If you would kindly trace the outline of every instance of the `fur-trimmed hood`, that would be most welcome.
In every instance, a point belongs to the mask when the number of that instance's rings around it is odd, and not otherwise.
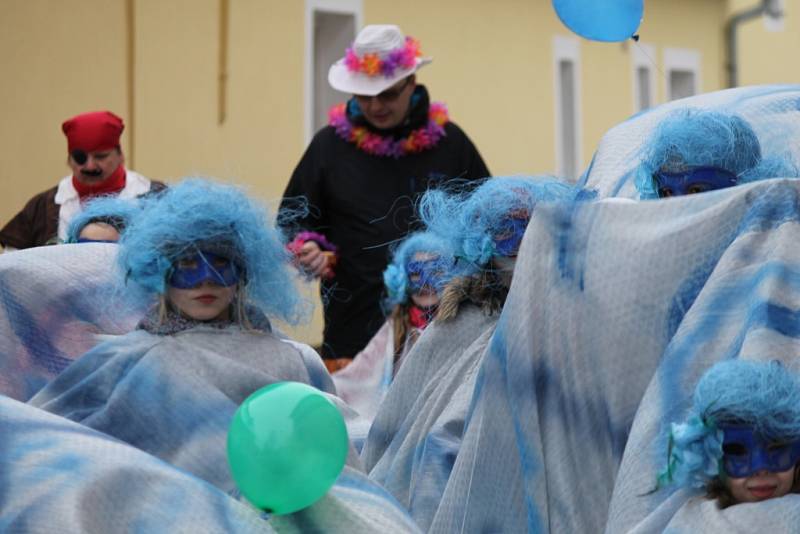
[[[469,302],[479,307],[488,316],[501,311],[508,293],[508,287],[494,271],[483,271],[479,273],[469,276],[455,278],[444,288],[435,319],[439,321],[447,321],[456,317],[462,303]]]

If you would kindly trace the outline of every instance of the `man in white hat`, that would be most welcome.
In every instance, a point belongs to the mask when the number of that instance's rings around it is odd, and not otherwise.
[[[450,179],[473,180],[489,177],[490,173],[474,145],[462,130],[449,120],[445,104],[430,102],[426,88],[416,83],[416,71],[432,61],[422,56],[418,40],[405,36],[395,25],[371,25],[362,30],[344,57],[331,66],[328,79],[333,89],[354,95],[351,99],[330,109],[330,123],[316,134],[295,170],[285,191],[281,209],[288,213],[296,209],[296,198],[305,198],[308,203],[308,213],[287,230],[295,239],[289,247],[295,252],[298,264],[308,272],[321,277],[325,324],[323,354],[330,370],[343,365],[363,348],[385,320],[380,304],[383,292],[382,273],[389,260],[389,245],[401,239],[414,228],[415,202],[419,194]]]

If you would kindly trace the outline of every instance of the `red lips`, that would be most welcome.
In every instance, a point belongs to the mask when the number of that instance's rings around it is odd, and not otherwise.
[[[217,297],[213,295],[201,295],[199,296],[194,298],[194,300],[198,301],[205,304],[210,304],[217,300]]]
[[[747,488],[750,493],[759,499],[766,499],[772,496],[778,487],[774,485],[760,485],[758,486],[752,486]]]

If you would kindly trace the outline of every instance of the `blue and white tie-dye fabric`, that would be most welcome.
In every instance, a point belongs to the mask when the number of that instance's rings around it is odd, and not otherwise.
[[[318,502],[303,511],[287,516],[267,516],[233,495],[134,447],[66,419],[0,395],[0,532],[34,534],[49,532],[76,533],[140,532],[145,533],[326,533],[415,533],[419,531],[411,519],[389,494],[367,479],[364,474],[347,465],[333,488]]]
[[[682,507],[687,496],[660,494],[640,497],[653,488],[663,455],[656,436],[668,421],[680,419],[698,375],[717,360],[736,357],[796,358],[800,302],[800,224],[800,181],[770,180],[725,190],[660,202],[626,202],[613,199],[574,206],[541,206],[528,227],[509,296],[483,361],[467,414],[463,441],[430,530],[436,532],[602,532],[624,532],[646,523],[663,503],[674,511]],[[672,513],[662,513],[660,529],[670,522]],[[753,526],[761,514],[753,512]]]
[[[480,318],[489,323],[473,342],[461,352],[452,352],[440,344],[436,356],[446,363],[433,371],[414,397],[414,401],[383,454],[369,472],[370,478],[381,484],[406,507],[420,526],[427,529],[438,506],[460,447],[467,410],[474,386],[478,368],[497,319],[498,315]],[[463,317],[467,321],[459,321],[459,315],[452,322],[452,327],[457,328],[468,322],[474,325],[472,313],[478,309],[464,303]],[[393,405],[386,404],[386,410],[394,411]]]
[[[443,322],[433,321],[425,330],[408,354],[394,379],[372,424],[361,455],[368,474],[374,470],[379,462],[384,466],[371,475],[380,482],[389,474],[386,467],[412,461],[415,444],[409,449],[401,450],[408,428],[424,401],[418,401],[420,393],[428,389],[433,379],[441,374],[442,368],[448,366],[453,358],[465,352],[481,334],[494,328],[498,315],[488,316],[477,306],[465,304],[454,320]],[[410,484],[410,462],[406,467],[406,482]],[[395,477],[395,484],[399,487],[404,483]],[[399,454],[405,459],[401,462],[394,459]]]
[[[250,333],[234,327],[223,329],[199,326],[170,336],[157,336],[141,330],[122,335],[104,335],[132,330],[141,315],[115,308],[111,265],[116,253],[116,245],[84,244],[32,249],[0,255],[0,330],[0,380],[2,392],[30,402],[26,405],[0,393],[0,532],[119,532],[417,532],[414,521],[386,491],[365,477],[354,449],[334,488],[314,506],[290,516],[268,518],[231,495],[238,495],[227,468],[225,440],[229,423],[239,403],[256,389],[279,380],[297,380],[332,394],[332,382],[319,356],[310,347],[267,333]],[[350,424],[355,414],[344,403],[331,396]]]
[[[244,331],[237,326],[220,328],[198,326],[172,335],[156,335],[140,330],[103,343],[81,357],[33,397],[29,403],[114,437],[187,471],[226,491],[235,489],[225,458],[227,430],[236,409],[250,394],[269,384],[286,380],[311,384],[323,391],[333,392],[332,382],[318,355],[311,350],[303,351],[270,333]]]
[[[118,247],[114,244],[87,244],[40,247],[0,254],[0,393],[24,401],[28,399],[63,370],[75,359],[98,343],[98,334],[123,334],[133,329],[140,318],[143,310],[122,309],[108,304],[114,281],[114,263]]]
[[[19,533],[65,532],[271,532],[269,525],[250,509],[221,490],[142,451],[96,431],[4,396],[0,396],[0,531]]]
[[[738,505],[719,513],[713,506],[692,501],[685,505],[671,493],[683,494],[687,491],[669,487],[654,492],[657,474],[667,463],[667,434],[670,423],[679,421],[690,409],[692,392],[702,373],[717,361],[736,357],[763,360],[778,359],[796,370],[800,364],[797,339],[800,334],[800,251],[797,247],[800,198],[796,182],[771,181],[739,194],[747,194],[748,205],[744,217],[737,220],[739,233],[719,259],[695,303],[689,308],[666,348],[663,358],[647,389],[633,425],[611,504],[608,532],[624,532],[642,527],[664,529],[674,510],[681,508],[670,528],[680,532],[690,532],[689,517],[696,517],[699,524],[722,525],[740,514]],[[768,505],[774,510],[782,509],[781,515],[785,520],[783,531],[794,531],[799,518],[796,496]],[[739,521],[738,528],[761,529],[764,517],[760,514],[749,521]],[[754,511],[759,507],[745,506]]]
[[[640,113],[621,123],[607,132],[602,139],[580,185],[597,190],[599,197],[622,197],[639,199],[639,193],[635,184],[637,171],[641,164],[641,148],[650,140],[655,129],[663,118],[675,110],[684,107],[699,108],[735,114],[747,121],[758,137],[763,158],[791,156],[796,164],[800,162],[800,85],[771,85],[740,88],[709,93],[670,102]]]

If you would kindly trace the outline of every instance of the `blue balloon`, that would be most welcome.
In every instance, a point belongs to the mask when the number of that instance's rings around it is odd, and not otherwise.
[[[562,23],[575,33],[587,39],[608,42],[624,41],[635,34],[641,22],[643,14],[643,0],[552,0],[553,6]]]

